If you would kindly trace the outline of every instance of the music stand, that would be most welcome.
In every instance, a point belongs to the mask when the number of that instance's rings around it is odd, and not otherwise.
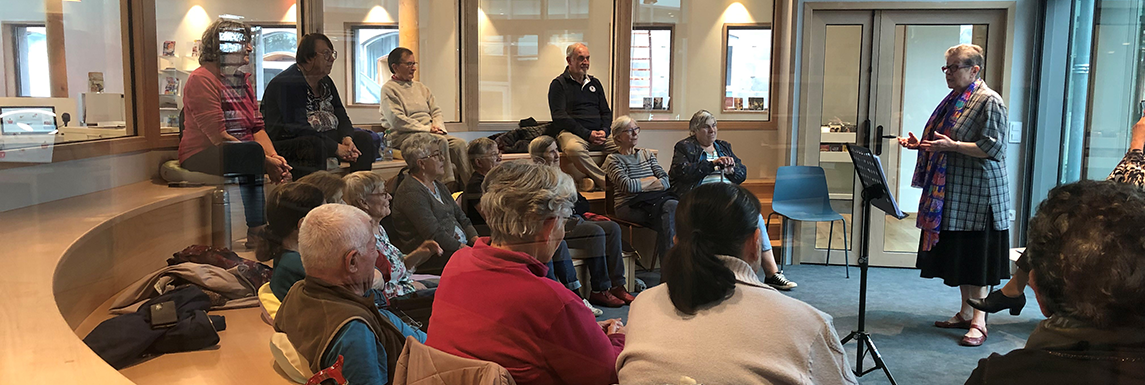
[[[870,221],[871,206],[873,206],[900,220],[906,216],[899,208],[889,189],[879,158],[864,147],[849,145],[849,152],[862,186],[861,198],[862,244],[859,251],[858,263],[860,270],[860,280],[858,330],[853,331],[840,341],[845,344],[855,338],[857,345],[855,374],[860,377],[875,370],[882,369],[892,385],[897,384],[865,328],[867,281],[867,273],[869,265]],[[866,370],[862,369],[865,354],[864,347],[869,350],[875,363],[873,367]]]

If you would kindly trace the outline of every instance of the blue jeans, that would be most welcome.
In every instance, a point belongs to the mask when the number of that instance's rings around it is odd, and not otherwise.
[[[764,218],[761,214],[758,220],[758,226],[762,233],[762,251],[765,252],[773,249],[772,248],[769,236],[767,232],[767,226]]]
[[[577,277],[566,242],[562,241],[554,254],[553,259],[545,263],[549,269],[546,277],[553,280],[561,283],[567,288],[575,293],[582,286]]]
[[[622,286],[626,284],[624,266],[622,258],[621,229],[617,223],[609,221],[581,221],[568,229],[565,238],[569,248],[587,251],[590,258],[584,259],[590,278],[590,284],[594,292],[606,291],[613,287]]]

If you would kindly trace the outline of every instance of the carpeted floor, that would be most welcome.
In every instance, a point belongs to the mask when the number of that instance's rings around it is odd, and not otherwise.
[[[959,307],[959,289],[945,286],[940,280],[920,278],[916,269],[870,268],[868,282],[867,329],[898,384],[962,384],[976,366],[978,360],[995,352],[1003,354],[1023,346],[1037,322],[1043,319],[1031,292],[1027,290],[1027,305],[1020,316],[1015,317],[1003,312],[989,317],[988,340],[980,347],[963,347],[956,344],[965,331],[935,328],[932,321],[949,319]],[[830,314],[840,338],[857,328],[859,276],[859,268],[851,267],[851,279],[844,278],[844,266],[805,265],[785,266],[785,275],[800,285],[788,294]],[[858,378],[861,384],[890,384],[885,375],[879,370]],[[612,309],[604,308],[605,314],[597,319],[618,318],[626,319],[628,307]],[[647,282],[658,282],[657,272],[640,272],[636,275]],[[855,341],[844,346],[853,367],[856,350]],[[873,361],[868,357],[863,369],[873,367]]]

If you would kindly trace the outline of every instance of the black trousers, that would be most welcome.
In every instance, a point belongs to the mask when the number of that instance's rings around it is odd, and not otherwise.
[[[288,164],[292,167],[292,176],[296,180],[316,171],[326,169],[326,158],[337,157],[337,147],[341,142],[341,136],[337,130],[332,130],[313,135],[301,136],[289,139],[277,140],[273,143],[278,154],[287,160]],[[374,145],[374,140],[368,131],[355,130],[351,135],[351,139],[361,153],[358,159],[350,164],[349,172],[372,170],[372,165],[378,156],[378,146]]]
[[[248,228],[265,225],[265,198],[263,186],[263,176],[265,172],[265,155],[262,147],[258,142],[225,143],[221,146],[210,146],[202,151],[191,156],[180,164],[187,170],[221,176],[229,174],[238,174],[239,186]]]

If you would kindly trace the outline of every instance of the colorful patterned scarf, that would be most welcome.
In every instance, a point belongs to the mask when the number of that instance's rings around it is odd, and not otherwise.
[[[922,196],[919,205],[916,226],[923,231],[922,238],[921,251],[930,251],[938,242],[943,215],[947,165],[947,152],[930,152],[919,150],[911,186],[923,189]],[[935,132],[950,136],[968,101],[983,80],[979,79],[972,83],[962,93],[957,94],[953,91],[944,98],[929,118],[920,140],[935,140]]]

